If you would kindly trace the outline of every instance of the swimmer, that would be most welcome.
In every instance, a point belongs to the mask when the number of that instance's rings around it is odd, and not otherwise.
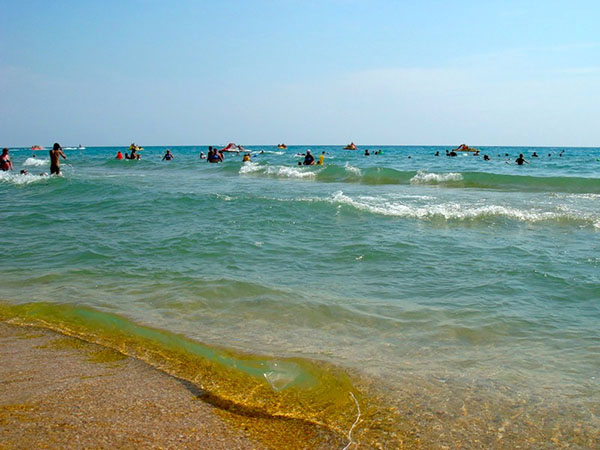
[[[437,152],[433,155],[436,156],[440,156],[440,155],[439,151],[435,151]]]
[[[20,172],[21,175],[27,175],[28,173],[28,171],[24,169],[23,168]]]
[[[114,159],[121,160],[123,159],[123,155],[121,151],[119,150],[117,154],[116,153],[116,158]]]
[[[324,162],[325,152],[324,150],[319,157],[319,162],[318,160],[317,165],[323,165]]]
[[[50,173],[53,174],[60,175],[60,161],[59,156],[66,160],[66,156],[63,151],[59,143],[54,143],[53,149],[49,151],[50,161],[51,162]]]
[[[490,157],[486,154],[484,154],[483,159],[485,161],[489,161],[490,159]]]
[[[141,158],[136,149],[134,147],[132,150],[131,148],[131,152],[128,156],[128,154],[125,155],[125,159],[136,160],[140,160]]]
[[[0,170],[4,171],[13,170],[13,166],[9,155],[9,149],[7,148],[3,148],[2,153],[0,157]]]
[[[532,157],[536,157],[537,159],[538,155],[537,152],[534,151],[531,156]]]
[[[369,150],[367,149],[366,148],[364,155],[365,156],[370,156]]]
[[[312,154],[310,150],[307,150],[306,155],[304,159],[303,165],[313,165],[315,162],[314,156]]]
[[[202,152],[200,152],[199,158],[202,159],[206,159],[206,157],[204,153]]]
[[[523,165],[524,163],[529,164],[529,162],[525,160],[522,153],[521,153],[517,159],[514,161],[518,164],[516,165]]]
[[[247,162],[251,161],[251,157],[249,153],[245,153],[243,157],[242,162]]]
[[[161,161],[167,160],[168,161],[174,159],[174,155],[171,153],[169,149],[167,149],[166,152]]]

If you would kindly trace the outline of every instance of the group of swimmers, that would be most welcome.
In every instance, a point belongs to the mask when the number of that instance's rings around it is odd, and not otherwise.
[[[384,152],[380,149],[378,150],[377,150],[373,153],[372,154],[375,155],[382,155],[383,153]],[[364,157],[365,156],[370,156],[371,154],[370,152],[369,149],[365,149]]]
[[[304,160],[302,161],[298,161],[298,165],[300,166],[305,165],[303,166],[318,165],[323,165],[326,152],[324,150],[319,156],[319,157],[318,161],[314,161],[316,160],[312,154],[311,150],[307,150],[306,153],[302,153],[302,154],[299,153],[295,156],[304,156]]]
[[[54,143],[52,150],[49,150],[50,164],[50,175],[60,175],[60,158],[66,159],[66,156],[62,148],[59,143]],[[0,156],[0,170],[4,171],[15,170],[9,156],[9,149],[4,147]],[[19,173],[23,175],[27,175],[28,171],[23,169]],[[41,173],[42,176],[47,175],[46,173]]]
[[[132,143],[129,148],[130,152],[130,153],[125,152],[125,156],[120,150],[117,152],[116,159],[119,160],[125,159],[134,160],[140,160],[141,158],[140,154],[138,152],[139,150],[143,150],[143,148],[138,146],[134,143]]]
[[[521,152],[515,162],[517,165],[530,164],[524,157]],[[454,157],[458,156],[456,150],[446,150],[446,156],[450,157]],[[489,155],[485,154],[484,153],[483,158],[484,161],[490,161],[491,159]],[[474,156],[480,156],[480,150],[476,150],[471,154]],[[534,158],[538,158],[539,156],[535,150],[530,156]],[[562,157],[565,150],[561,150],[561,151],[557,156]],[[503,157],[510,158],[510,155],[506,152]],[[440,152],[437,150],[434,156],[440,156]],[[552,157],[552,153],[548,153],[548,157]],[[502,157],[502,155],[498,153],[497,157]],[[506,164],[511,164],[507,159]]]
[[[67,159],[65,154],[59,143],[55,143],[52,150],[49,150],[50,162],[50,174],[60,175],[60,158]],[[326,152],[322,151],[317,162],[309,149],[305,153],[300,153],[295,156],[303,156],[305,160],[297,162],[299,166],[323,165]],[[205,159],[211,163],[217,163],[225,161],[224,151],[208,146],[208,155],[205,156],[203,152],[200,152],[199,159]],[[138,152],[141,148],[132,143],[130,147],[130,153],[125,152],[125,155],[119,150],[116,156],[118,160],[126,159],[135,160],[140,160],[141,158]],[[0,170],[5,171],[14,170],[10,157],[8,148],[3,148],[0,158]],[[518,165],[529,164],[521,152],[514,162]],[[168,161],[174,159],[174,156],[168,148],[162,159]],[[382,150],[378,150],[373,153],[366,149],[364,155],[366,156],[383,154]],[[456,149],[453,150],[446,150],[446,156],[451,157],[457,157]],[[250,152],[245,152],[242,161],[245,162],[251,161],[251,156]],[[483,161],[490,161],[491,159],[489,155],[483,154]],[[472,153],[473,156],[479,156],[481,151],[476,149]],[[532,159],[540,157],[535,150],[531,155]],[[20,173],[24,175],[28,174],[27,170],[22,169]],[[557,156],[562,157],[565,150],[562,150]],[[440,156],[440,152],[437,150],[434,156]],[[505,152],[504,157],[510,158],[509,154]],[[548,157],[552,157],[552,153],[548,153]],[[503,157],[499,153],[497,157]],[[510,164],[509,159],[505,163]],[[47,175],[44,172],[40,175]]]

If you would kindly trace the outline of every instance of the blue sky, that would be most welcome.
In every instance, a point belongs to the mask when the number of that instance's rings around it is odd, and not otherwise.
[[[123,145],[133,141],[146,145],[177,145],[237,142],[245,144],[343,144],[352,141],[365,144],[418,145],[452,145],[464,142],[474,145],[600,146],[600,1],[504,1],[252,1],[54,1],[0,0],[0,137],[2,146],[48,145],[55,141],[70,145]]]

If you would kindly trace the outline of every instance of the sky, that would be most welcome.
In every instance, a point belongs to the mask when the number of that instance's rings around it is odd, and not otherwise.
[[[0,0],[0,145],[10,147],[53,144],[97,146],[104,145],[193,145],[237,143],[248,145],[301,144],[437,145],[600,146],[600,1],[482,1],[236,0],[206,1],[112,0],[96,1]]]

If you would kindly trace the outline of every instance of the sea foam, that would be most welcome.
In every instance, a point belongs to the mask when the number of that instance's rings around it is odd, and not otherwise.
[[[437,184],[452,181],[459,181],[463,180],[463,176],[459,173],[444,173],[440,174],[434,173],[429,173],[425,171],[418,171],[416,175],[409,181],[413,184]]]
[[[529,208],[525,209],[500,205],[476,205],[457,202],[448,202],[420,205],[409,204],[384,198],[364,197],[353,198],[338,190],[328,201],[338,204],[347,205],[359,210],[381,215],[427,220],[444,219],[442,220],[474,221],[497,217],[526,222],[559,221],[582,221],[592,225],[596,228],[600,228],[600,218],[596,215],[592,215],[584,212],[558,208],[550,211]]]
[[[49,160],[45,159],[41,159],[30,157],[23,162],[23,166],[45,166],[49,165]]]

